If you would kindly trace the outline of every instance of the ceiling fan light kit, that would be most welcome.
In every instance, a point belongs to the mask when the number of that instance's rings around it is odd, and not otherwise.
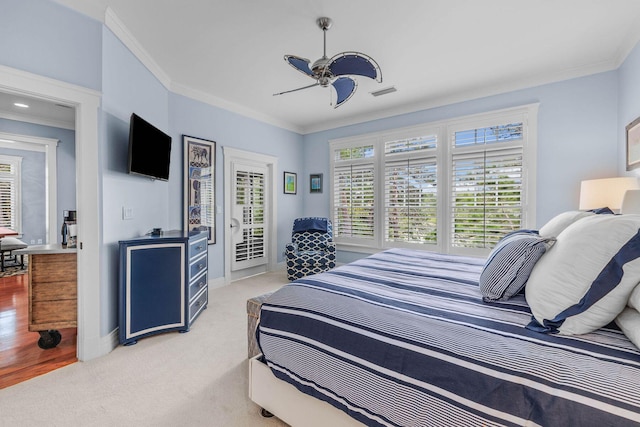
[[[326,33],[333,23],[329,17],[321,17],[316,21],[318,26],[323,30],[324,40],[323,56],[310,65],[311,60],[293,55],[285,55],[284,60],[290,65],[299,71],[315,80],[313,84],[299,88],[273,94],[281,95],[317,86],[325,87],[332,86],[336,93],[335,109],[351,98],[357,88],[357,82],[352,76],[362,76],[370,78],[381,84],[382,78],[380,67],[374,59],[367,55],[359,52],[342,52],[329,58],[326,54]]]

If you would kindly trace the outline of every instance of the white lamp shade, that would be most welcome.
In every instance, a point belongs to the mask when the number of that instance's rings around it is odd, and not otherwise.
[[[621,209],[623,199],[627,190],[640,189],[640,184],[637,177],[617,177],[615,178],[599,179],[582,181],[581,185],[579,209],[586,210],[608,207],[612,210],[617,211]]]

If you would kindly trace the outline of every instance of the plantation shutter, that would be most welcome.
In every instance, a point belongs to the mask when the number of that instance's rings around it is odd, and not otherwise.
[[[408,127],[343,138],[330,141],[331,171],[331,213],[334,224],[334,236],[339,248],[356,252],[400,247],[430,250],[456,255],[485,256],[507,232],[535,226],[537,105],[532,105],[450,119]]]
[[[234,241],[234,255],[232,269],[241,269],[266,263],[265,230],[265,184],[266,171],[260,168],[241,165],[235,163],[235,192],[233,212],[234,218],[239,220],[239,232]]]
[[[435,158],[423,158],[413,159],[410,158],[392,161],[386,161],[385,166],[385,242],[437,243],[437,195],[436,178],[437,168]]]
[[[15,164],[11,162],[0,161],[0,226],[18,230],[17,215],[17,184],[16,180],[17,174],[17,168]]]
[[[334,169],[334,181],[333,185],[334,197],[334,236],[339,237],[370,239],[374,238],[374,167],[373,163],[338,165]]]
[[[523,147],[503,148],[456,154],[452,156],[451,175],[451,192],[450,213],[452,221],[451,245],[455,247],[492,248],[505,233],[522,228],[523,154]]]

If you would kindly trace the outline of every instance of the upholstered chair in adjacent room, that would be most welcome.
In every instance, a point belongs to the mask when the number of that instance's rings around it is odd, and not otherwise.
[[[12,237],[5,237],[0,239],[0,270],[4,271],[7,265],[7,261],[13,262],[12,266],[13,265],[18,265],[24,268],[24,254],[17,255],[13,254],[13,251],[26,248],[28,245],[22,241],[16,238]]]
[[[336,246],[333,241],[332,224],[328,218],[312,217],[294,219],[292,235],[292,242],[287,244],[285,248],[285,253],[288,279],[292,281],[306,276],[323,272],[335,268]]]

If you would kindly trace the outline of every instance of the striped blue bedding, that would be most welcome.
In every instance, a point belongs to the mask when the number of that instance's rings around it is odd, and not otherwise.
[[[640,351],[618,330],[604,328],[590,334],[578,336],[545,335],[524,328],[532,317],[522,294],[506,302],[484,303],[478,288],[478,280],[483,264],[481,259],[402,249],[391,249],[324,273],[297,280],[275,292],[263,305],[257,336],[266,363],[277,377],[292,384],[303,392],[328,402],[368,426],[623,426],[640,424]]]

